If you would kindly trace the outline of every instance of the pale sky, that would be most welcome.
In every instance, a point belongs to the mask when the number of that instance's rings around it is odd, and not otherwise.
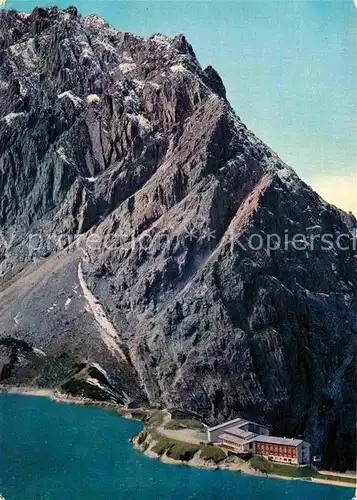
[[[357,212],[357,199],[356,192],[357,180],[355,172],[348,175],[331,176],[317,175],[316,177],[309,180],[309,184],[326,200],[340,208],[341,208],[347,211],[352,211],[356,216]]]

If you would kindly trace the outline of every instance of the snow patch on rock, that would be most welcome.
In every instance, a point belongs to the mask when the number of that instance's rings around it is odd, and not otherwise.
[[[122,62],[124,63],[119,64],[119,68],[121,72],[125,74],[130,72],[136,69],[136,64],[134,63]]]
[[[152,126],[148,119],[143,115],[141,114],[132,114],[128,113],[127,116],[131,118],[130,119],[137,122],[142,132],[148,132],[152,130]]]
[[[299,179],[292,169],[288,167],[286,167],[277,171],[278,177],[287,185],[289,189],[295,192],[297,192],[299,188]]]
[[[0,88],[1,90],[5,90],[9,87],[9,83],[3,80],[0,80]]]
[[[22,116],[24,116],[25,113],[21,112],[19,113],[10,113],[3,118],[9,126],[12,122],[12,121]]]
[[[165,45],[165,46],[169,46],[170,44],[171,39],[167,36],[161,34],[157,34],[153,36],[152,39],[154,42]]]
[[[35,48],[33,40],[26,40],[25,42],[21,42],[13,45],[9,48],[11,54],[17,58],[21,58],[21,64],[24,64],[28,69],[32,69],[36,68],[38,61],[38,57],[37,52]],[[1,2],[0,5],[1,7]]]
[[[58,95],[58,99],[62,99],[67,98],[73,103],[75,107],[81,105],[82,101],[82,99],[74,94],[73,95],[72,91],[66,91]]]
[[[57,305],[56,303],[52,303],[54,304],[47,309],[47,313],[49,313],[54,310]]]
[[[58,155],[65,163],[70,164],[70,161],[67,156],[63,147],[61,146],[57,149],[57,153]]]
[[[96,94],[88,94],[86,100],[87,98],[87,102],[92,103],[101,101],[100,100],[100,96],[99,96]]]
[[[107,388],[100,384],[100,383],[97,379],[93,378],[87,378],[86,381],[88,384],[99,387],[101,390],[106,391],[107,391]]]
[[[177,64],[170,67],[171,71],[175,73],[184,73],[189,71],[188,69],[181,64]]]
[[[124,51],[123,54],[123,63],[133,63],[134,61],[132,57],[128,52]]]
[[[95,367],[109,382],[109,377],[106,371],[97,363],[93,362],[93,367]]]
[[[34,353],[43,357],[46,357],[46,353],[42,350],[35,347],[32,348]]]

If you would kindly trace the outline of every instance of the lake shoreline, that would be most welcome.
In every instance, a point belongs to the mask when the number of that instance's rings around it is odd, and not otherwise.
[[[218,463],[201,459],[197,455],[188,461],[171,459],[165,452],[161,455],[152,451],[153,443],[155,444],[155,432],[153,430],[157,431],[163,427],[159,425],[153,428],[148,426],[147,421],[156,413],[164,414],[165,410],[161,410],[146,408],[142,408],[128,409],[116,403],[112,403],[104,401],[99,401],[88,398],[71,396],[53,389],[43,388],[35,388],[23,386],[0,386],[0,394],[7,394],[27,396],[43,397],[48,398],[58,403],[97,407],[110,410],[115,410],[118,415],[124,418],[141,421],[144,427],[140,433],[130,439],[134,449],[138,450],[143,453],[149,458],[154,459],[158,459],[167,464],[178,465],[184,465],[204,469],[237,472],[244,474],[266,478],[310,482],[317,484],[324,484],[332,486],[347,487],[353,489],[356,487],[351,484],[340,480],[313,477],[309,479],[307,478],[294,477],[265,473],[251,467],[250,463],[227,458]],[[140,443],[140,437],[145,433],[145,440]],[[148,438],[149,446],[145,445]]]

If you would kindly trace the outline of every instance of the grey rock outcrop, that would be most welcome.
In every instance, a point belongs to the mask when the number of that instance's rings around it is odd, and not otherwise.
[[[239,415],[274,425],[275,432],[287,436],[303,434],[330,467],[352,467],[355,455],[355,394],[356,260],[353,238],[355,218],[326,203],[240,121],[227,101],[223,82],[212,66],[202,70],[192,48],[183,35],[172,38],[161,35],[144,38],[115,30],[97,16],[80,17],[74,7],[66,11],[36,8],[30,16],[12,11],[0,12],[0,337],[13,340],[6,344],[7,363],[2,382],[13,381],[18,368],[19,341],[24,342],[21,349],[46,353],[47,361],[25,357],[20,379],[63,386],[88,393],[89,370],[109,375],[104,390],[99,379],[96,391],[120,402],[189,409],[203,415],[211,423]],[[301,234],[314,242],[314,248],[296,244]],[[325,246],[322,235],[329,235],[330,244]]]

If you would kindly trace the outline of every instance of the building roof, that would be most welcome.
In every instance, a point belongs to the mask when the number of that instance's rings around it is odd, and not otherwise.
[[[292,438],[285,438],[273,436],[258,435],[252,439],[257,442],[271,443],[274,444],[282,445],[297,446],[303,442],[303,440],[300,440]]]
[[[247,421],[241,418],[237,418],[230,421],[220,424],[217,425],[208,429],[210,431],[216,430],[222,427],[224,427],[230,424],[238,424],[240,421],[242,426],[244,422],[245,424]]]
[[[261,424],[251,421],[241,418],[237,418],[232,420],[215,426],[208,429],[210,431],[216,430],[222,427],[226,427],[228,425],[232,424],[232,428],[236,423],[235,427],[241,427],[244,425],[248,424],[252,424],[263,428],[268,429],[268,427],[262,424]]]
[[[249,439],[257,435],[258,434],[248,431],[244,430],[240,428],[242,426],[238,425],[236,426],[230,427],[227,429],[225,429],[225,433],[233,434],[234,435],[241,438],[245,439]]]

